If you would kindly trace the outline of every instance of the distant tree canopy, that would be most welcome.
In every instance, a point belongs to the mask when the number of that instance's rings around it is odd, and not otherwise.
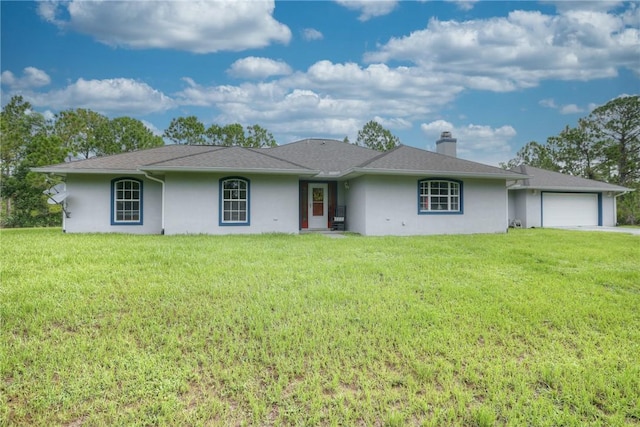
[[[211,145],[236,146],[257,148],[264,147],[275,147],[277,144],[272,134],[257,124],[249,126],[245,129],[241,124],[235,123],[222,126],[214,124],[207,128],[204,125],[196,116],[173,118],[169,126],[164,133],[165,137],[177,144],[194,145]]]
[[[103,115],[87,109],[65,110],[56,115],[54,123],[54,132],[60,139],[69,156],[84,159],[96,156],[113,154],[164,145],[162,137],[154,135],[140,120],[128,117],[121,117],[110,119]]]
[[[399,138],[391,133],[390,131],[377,122],[372,120],[366,123],[357,135],[356,145],[363,146],[379,151],[388,151],[401,144]],[[345,140],[349,141],[346,137]]]
[[[523,163],[533,166],[620,185],[637,190],[620,197],[618,205],[618,221],[622,223],[635,224],[640,222],[640,96],[628,96],[617,98],[594,110],[586,117],[579,120],[576,127],[566,127],[558,135],[549,137],[545,145],[533,141],[528,143],[517,153],[515,158],[501,165],[507,169]]]
[[[156,135],[139,120],[128,117],[118,117],[109,121],[107,129],[107,133],[106,142],[97,155],[103,155],[114,154],[156,147],[164,145],[164,139],[160,136]]]

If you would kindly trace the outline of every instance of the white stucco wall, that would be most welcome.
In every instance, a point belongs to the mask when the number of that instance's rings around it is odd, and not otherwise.
[[[69,195],[66,200],[66,208],[71,217],[65,219],[65,231],[70,233],[83,232],[114,232],[138,234],[161,234],[161,184],[148,180],[141,176],[126,175],[126,176],[143,180],[143,225],[111,225],[111,179],[125,177],[125,175],[83,175],[69,174],[66,180],[66,189]]]
[[[616,200],[613,194],[609,195],[606,191],[602,196],[602,226],[616,226],[617,222]]]
[[[344,189],[344,197],[347,210],[346,229],[349,231],[361,234],[366,235],[366,190],[367,186],[363,177],[353,179],[349,180],[349,189]]]
[[[299,195],[298,176],[278,176],[238,174],[168,173],[165,178],[166,185],[165,234],[239,234],[276,232],[289,233],[299,233]],[[219,179],[229,176],[238,176],[250,180],[250,225],[219,226]]]
[[[522,226],[527,228],[536,227],[541,227],[542,221],[541,210],[541,206],[542,200],[540,191],[522,190],[524,195],[525,205],[524,209],[526,221],[526,223]]]
[[[413,235],[505,232],[507,228],[507,194],[504,180],[491,180],[463,179],[463,214],[418,214],[418,177],[368,176],[358,178],[351,187],[348,209],[355,217],[350,217],[349,230],[368,235]],[[364,224],[359,220],[364,216]]]

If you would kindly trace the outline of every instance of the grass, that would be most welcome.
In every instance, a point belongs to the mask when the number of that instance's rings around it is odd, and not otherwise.
[[[550,230],[516,230],[504,235],[443,236],[400,238],[347,237],[339,240],[317,235],[198,236],[65,235],[56,230],[3,230],[1,234],[0,423],[6,425],[436,425],[640,425],[640,238],[631,235]]]

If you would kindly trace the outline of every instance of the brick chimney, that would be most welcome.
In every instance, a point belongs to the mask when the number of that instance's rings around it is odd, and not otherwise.
[[[456,147],[457,143],[457,139],[452,137],[451,132],[447,131],[443,131],[439,140],[436,141],[436,148],[437,153],[453,157],[457,157],[457,152]]]

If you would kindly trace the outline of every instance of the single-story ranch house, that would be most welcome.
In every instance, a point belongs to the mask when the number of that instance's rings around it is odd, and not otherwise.
[[[271,148],[173,145],[71,162],[33,169],[65,177],[64,191],[53,198],[63,203],[65,210],[63,230],[67,232],[119,232],[149,234],[299,233],[305,231],[339,228],[365,235],[412,235],[505,232],[510,224],[516,222],[524,227],[562,225],[574,218],[585,224],[615,225],[615,196],[625,188],[524,167],[520,170],[507,170],[457,158],[455,139],[445,132],[437,143],[437,153],[402,145],[384,153],[334,140],[307,139]],[[585,210],[593,211],[587,218]]]

